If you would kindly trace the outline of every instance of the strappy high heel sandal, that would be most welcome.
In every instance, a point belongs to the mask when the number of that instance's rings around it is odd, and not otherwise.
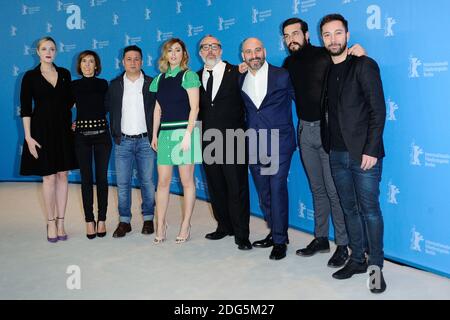
[[[50,238],[48,235],[48,222],[51,222],[56,220],[54,219],[50,219],[52,220],[48,220],[47,224],[46,228],[47,226],[47,238],[48,242],[52,243],[56,243],[58,241],[58,237]]]
[[[168,226],[168,225],[166,222],[164,229],[164,235],[161,237],[155,236],[154,240],[153,241],[154,244],[160,244],[166,240],[166,234]]]
[[[57,239],[62,241],[66,241],[68,238],[67,234],[63,234],[65,235],[57,235]],[[55,219],[60,220],[64,220],[64,216],[63,218],[58,217]],[[57,224],[57,228],[58,230],[58,226]]]
[[[188,230],[187,238],[186,236],[185,238],[178,236],[176,237],[175,242],[176,244],[180,244],[185,242],[189,240],[190,238],[191,225],[189,225]]]

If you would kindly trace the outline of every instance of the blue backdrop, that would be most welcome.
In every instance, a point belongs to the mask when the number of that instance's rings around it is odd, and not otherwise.
[[[167,39],[174,36],[184,39],[191,54],[190,67],[196,71],[202,64],[197,52],[198,43],[203,34],[212,33],[222,41],[224,59],[232,63],[240,63],[239,44],[247,36],[258,36],[266,45],[269,63],[280,66],[287,54],[282,42],[280,27],[281,21],[293,16],[301,17],[309,23],[313,44],[319,45],[318,22],[323,15],[335,12],[343,14],[349,21],[351,44],[360,43],[380,65],[387,105],[387,121],[384,135],[387,155],[385,162],[380,197],[385,223],[385,253],[388,258],[450,277],[450,198],[447,190],[450,178],[450,128],[447,123],[449,118],[450,80],[448,69],[450,46],[448,39],[450,2],[446,0],[415,1],[411,0],[181,0],[78,0],[72,1],[42,0],[2,1],[0,16],[0,39],[3,48],[0,63],[2,74],[0,109],[6,113],[0,119],[3,155],[0,159],[0,181],[34,181],[39,179],[19,177],[18,172],[23,140],[22,122],[18,115],[20,110],[19,99],[20,82],[25,71],[37,64],[38,60],[35,53],[36,39],[46,35],[54,37],[58,46],[57,64],[70,69],[75,76],[75,57],[81,50],[94,49],[101,55],[104,70],[100,77],[110,80],[121,72],[120,51],[125,45],[136,44],[144,50],[144,72],[153,76],[157,74],[157,61],[161,45]],[[313,212],[312,199],[297,152],[292,161],[289,181],[291,226],[309,232],[313,231]],[[207,199],[207,188],[201,168],[196,168],[196,183],[199,198]],[[251,180],[251,209],[254,214],[261,216],[254,186]],[[175,174],[171,191],[181,193],[179,178]],[[109,174],[110,182],[115,184],[115,168],[112,158]],[[79,182],[79,172],[70,172],[70,181]]]

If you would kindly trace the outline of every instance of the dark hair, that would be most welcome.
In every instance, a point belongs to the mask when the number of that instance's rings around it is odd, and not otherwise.
[[[325,24],[334,21],[341,21],[344,26],[345,30],[345,32],[348,32],[348,22],[342,15],[338,14],[330,14],[325,16],[321,19],[320,26],[320,30],[322,34],[322,29]]]
[[[101,73],[101,68],[102,70],[100,58],[97,53],[91,50],[85,50],[79,54],[77,61],[77,65],[76,69],[78,74],[81,75],[82,75],[81,64],[82,59],[86,57],[87,56],[93,56],[95,61],[95,75],[97,75]]]
[[[304,35],[308,32],[308,24],[304,21],[298,18],[294,17],[292,18],[290,18],[284,21],[282,25],[282,34],[284,34],[284,30],[287,26],[299,23],[301,25],[301,29]]]
[[[126,53],[130,51],[136,51],[140,53],[141,59],[142,57],[142,52],[141,48],[137,47],[139,46],[134,45],[130,45],[130,46],[125,47],[123,53],[123,58],[124,58]]]

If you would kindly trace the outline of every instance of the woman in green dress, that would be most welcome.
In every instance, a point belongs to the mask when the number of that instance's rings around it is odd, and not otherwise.
[[[189,56],[183,41],[176,38],[171,38],[163,46],[161,56],[159,60],[159,68],[161,72],[153,81],[149,90],[156,93],[156,101],[153,128],[152,147],[157,153],[158,184],[157,189],[156,204],[157,229],[154,244],[162,243],[166,238],[167,223],[165,218],[169,200],[169,190],[174,164],[178,167],[184,195],[184,210],[179,233],[176,239],[176,243],[183,243],[189,240],[191,226],[190,222],[196,198],[196,193],[194,179],[194,173],[195,163],[201,163],[201,154],[199,130],[195,126],[199,108],[199,88],[201,84],[198,76],[195,72],[188,70],[188,64]]]

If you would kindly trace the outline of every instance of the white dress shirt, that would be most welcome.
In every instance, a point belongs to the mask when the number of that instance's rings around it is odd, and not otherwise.
[[[144,109],[143,92],[142,92],[144,81],[144,77],[141,71],[140,77],[134,82],[127,78],[126,72],[123,77],[124,83],[124,90],[122,102],[122,106],[121,129],[122,133],[129,135],[135,135],[145,133],[147,132],[145,113]]]
[[[222,81],[226,66],[226,62],[220,61],[212,68],[213,74],[213,80],[212,95],[212,99],[213,101],[219,89],[220,85]],[[206,91],[207,86],[207,82],[209,78],[209,73],[206,68],[206,66],[204,66],[202,77],[202,82],[205,89]]]
[[[257,71],[254,76],[249,70],[245,78],[242,89],[251,99],[257,108],[259,108],[265,97],[267,92],[268,78],[268,64],[266,60],[261,68]]]

